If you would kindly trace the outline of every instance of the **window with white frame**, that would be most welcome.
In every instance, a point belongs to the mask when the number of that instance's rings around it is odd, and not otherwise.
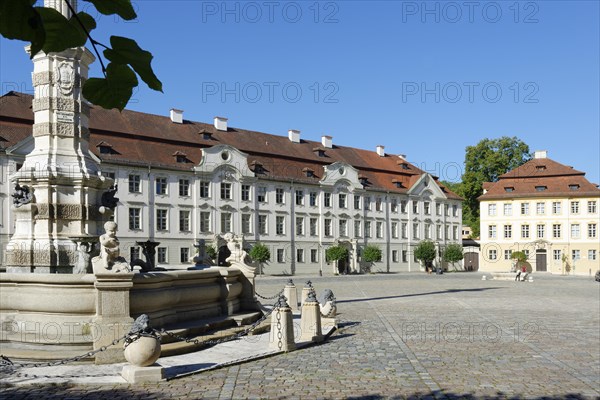
[[[304,234],[304,217],[299,217],[297,216],[295,221],[296,231],[296,235],[301,236],[305,235]]]
[[[521,226],[521,238],[528,239],[530,236],[530,227],[528,224],[524,224],[522,225]]]
[[[419,224],[417,223],[413,223],[413,239],[419,239]]]
[[[552,213],[555,214],[561,214],[561,202],[552,202]]]
[[[574,239],[579,239],[580,237],[580,225],[578,224],[571,224],[571,238]]]
[[[206,233],[211,232],[210,221],[210,217],[211,213],[206,211],[202,211],[201,213],[200,211],[200,232],[202,233]]]
[[[571,210],[571,214],[579,214],[579,201],[571,201],[570,206]]]
[[[275,195],[275,200],[276,204],[284,204],[285,201],[284,190],[283,188],[276,188]]]
[[[371,200],[370,196],[365,196],[364,199],[364,210],[371,210]]]
[[[323,194],[324,200],[324,207],[330,208],[332,206],[331,203],[331,193],[327,193],[327,192]]]
[[[340,219],[339,222],[339,236],[343,237],[347,237],[348,235],[348,231],[347,233],[348,227],[348,221],[345,219]]]
[[[571,257],[574,262],[579,260],[581,259],[580,250],[577,249],[573,249],[572,252],[572,257]]]
[[[232,214],[228,212],[222,212],[221,215],[221,233],[233,232],[232,231]]]
[[[242,233],[247,234],[252,233],[252,215],[250,214],[245,213],[241,215],[241,221]]]
[[[180,249],[180,262],[182,263],[186,263],[189,261],[190,255],[189,248],[183,247],[181,248]]]
[[[458,226],[453,226],[453,240],[458,240]]]
[[[267,201],[267,187],[263,186],[259,186],[258,188],[257,186],[257,201],[262,203],[266,203]]]
[[[267,235],[268,233],[267,215],[258,215],[258,226],[259,234],[263,235]]]
[[[430,206],[430,202],[426,202],[428,201],[424,202],[424,214],[426,215],[430,215],[431,211]]]
[[[402,262],[404,263],[408,262],[408,251],[406,250],[402,250]]]
[[[199,192],[200,198],[209,198],[210,194],[209,190],[210,186],[210,182],[206,181],[200,181],[199,184]]]
[[[317,192],[310,192],[309,195],[309,204],[312,208],[313,207],[317,206]]]
[[[597,212],[597,202],[595,201],[588,201],[587,204],[587,209],[589,214],[596,214]]]
[[[132,230],[140,230],[141,228],[141,209],[139,208],[129,208],[129,229]]]
[[[327,218],[325,219],[324,220],[324,236],[329,237],[330,237],[333,235],[332,230],[332,220],[328,218]]]
[[[398,261],[398,250],[392,250],[392,262],[393,262],[397,263]]]
[[[511,216],[512,214],[512,204],[510,203],[504,203],[503,206],[503,215],[506,216]]]
[[[553,260],[557,261],[561,261],[562,257],[562,253],[561,250],[557,249],[554,249],[553,252]]]
[[[285,217],[283,216],[276,216],[276,234],[279,235],[284,235],[285,233]]]
[[[304,205],[304,194],[303,190],[296,190],[295,193],[295,201],[296,205],[300,206]]]
[[[402,222],[401,225],[401,236],[403,239],[407,239],[408,237],[408,224],[404,222]]]
[[[168,187],[167,178],[165,177],[158,177],[155,180],[156,195],[167,195],[168,193]]]
[[[458,206],[456,205],[452,205],[452,216],[454,217],[458,217]]]
[[[376,211],[381,212],[383,210],[382,203],[382,197],[378,196],[377,198],[376,196],[375,207]]]
[[[129,174],[128,180],[129,192],[132,193],[141,193],[141,186],[140,182],[141,178],[140,175],[134,174]]]
[[[435,207],[436,211],[436,215],[439,216],[443,215],[442,214],[442,208],[440,203],[436,203]]]
[[[311,249],[310,252],[310,262],[313,263],[317,263],[318,261],[318,250],[316,249]]]
[[[390,211],[393,213],[397,213],[398,211],[398,203],[396,198],[392,198],[391,201],[390,207]]]
[[[364,237],[369,238],[371,237],[371,221],[365,221],[364,232]]]
[[[361,206],[360,203],[361,198],[360,195],[355,195],[353,196],[354,202],[354,209],[356,210],[360,210]]]
[[[594,249],[590,249],[592,250],[588,250],[588,260],[593,261],[595,261],[597,258],[597,251]]]
[[[431,225],[432,224],[426,223],[424,225],[424,235],[427,240],[431,239]]]
[[[179,213],[179,230],[182,232],[190,232],[191,230],[191,211],[189,210],[180,210]]]
[[[496,239],[497,237],[497,226],[495,225],[488,225],[488,238],[491,239]]]
[[[277,262],[280,263],[284,263],[285,261],[285,249],[277,249],[276,253],[277,255]]]
[[[168,263],[167,259],[167,247],[158,247],[157,250],[157,263],[161,264],[165,264]]]
[[[418,214],[419,212],[419,204],[417,200],[413,200],[412,203],[412,210],[413,214]]]
[[[391,221],[391,236],[393,239],[397,239],[398,237],[398,222],[393,221],[392,223]]]
[[[521,203],[521,215],[529,215],[529,203]]]
[[[140,258],[140,248],[137,246],[133,246],[131,247],[130,248],[130,260],[132,261]]]
[[[359,220],[355,220],[354,223],[354,237],[356,238],[360,238],[361,236],[361,221]]]
[[[347,207],[347,195],[344,193],[339,193],[338,196],[338,205],[340,209],[346,209]]]
[[[309,226],[310,236],[317,236],[318,234],[318,218],[310,218],[309,222]]]
[[[406,214],[407,210],[407,202],[406,200],[402,200],[400,204],[400,212],[404,214]]]
[[[437,224],[436,227],[436,238],[437,240],[441,240],[443,239],[442,234],[442,226],[441,224]]]
[[[536,228],[537,232],[537,238],[544,238],[545,236],[545,225],[543,224],[538,224]]]
[[[244,184],[242,184],[241,187],[241,200],[244,201],[250,201],[250,192],[251,188],[250,185]]]
[[[497,250],[495,249],[489,249],[488,252],[488,259],[491,260],[496,260],[497,258]]]
[[[543,202],[537,202],[536,205],[536,211],[537,215],[544,215],[545,213],[545,203]]]
[[[597,224],[595,223],[591,223],[589,224],[588,225],[588,238],[596,238],[597,236]]]
[[[504,225],[504,237],[505,239],[509,239],[512,238],[512,225]]]
[[[168,230],[168,210],[166,209],[157,209],[156,212],[156,229],[160,231],[164,231]]]
[[[377,221],[376,224],[376,237],[379,238],[383,238],[383,222],[379,221]]]
[[[190,180],[188,179],[179,179],[179,196],[182,197],[189,197],[190,195]]]
[[[553,238],[561,238],[561,224],[553,224]]]
[[[304,263],[304,249],[296,249],[296,262],[299,263]]]
[[[512,250],[504,250],[504,259],[506,260],[510,260],[512,256]]]
[[[232,184],[228,182],[221,182],[220,187],[221,200],[222,199],[227,200],[232,199]]]

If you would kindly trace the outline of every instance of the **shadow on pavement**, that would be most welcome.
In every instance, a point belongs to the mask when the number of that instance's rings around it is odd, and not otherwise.
[[[430,292],[401,295],[391,296],[378,297],[364,298],[345,300],[336,300],[337,303],[344,303],[359,302],[377,300],[381,300],[397,298],[424,296],[432,295],[453,293],[462,292],[477,292],[489,290],[500,289],[505,289],[501,287],[491,287],[489,288],[461,289],[449,289],[441,291]]]

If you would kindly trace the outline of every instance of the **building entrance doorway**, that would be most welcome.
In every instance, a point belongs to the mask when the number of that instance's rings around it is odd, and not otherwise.
[[[547,251],[544,249],[539,249],[537,250],[536,251],[536,271],[544,272],[547,271]]]

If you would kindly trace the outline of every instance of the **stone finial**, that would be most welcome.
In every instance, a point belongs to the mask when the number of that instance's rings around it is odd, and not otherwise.
[[[316,292],[313,290],[309,292],[307,297],[305,301],[305,303],[307,302],[318,303],[318,301],[316,297]]]
[[[287,283],[287,286],[295,286],[293,281],[294,280],[290,278]]]
[[[306,287],[312,288],[313,286],[311,281],[309,280],[307,280],[305,284],[305,288]]]
[[[284,295],[280,295],[277,301],[274,305],[274,309],[277,308],[288,308],[290,307],[288,303],[287,304],[287,299]]]

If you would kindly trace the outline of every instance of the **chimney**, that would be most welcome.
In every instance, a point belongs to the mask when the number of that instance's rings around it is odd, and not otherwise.
[[[322,136],[322,146],[326,148],[332,148],[332,136]]]
[[[381,157],[384,157],[385,155],[384,146],[382,145],[378,145],[376,146],[376,150],[377,154]]]
[[[171,110],[170,108],[170,118],[173,123],[183,124],[183,110],[180,110],[172,108]]]
[[[224,117],[215,116],[214,119],[214,126],[217,130],[222,131],[227,131],[228,129],[227,122],[228,124],[228,119]]]
[[[547,151],[545,150],[534,151],[534,158],[537,159],[543,159],[547,158]]]
[[[293,143],[300,143],[300,131],[298,130],[289,130],[288,133],[289,140]]]

